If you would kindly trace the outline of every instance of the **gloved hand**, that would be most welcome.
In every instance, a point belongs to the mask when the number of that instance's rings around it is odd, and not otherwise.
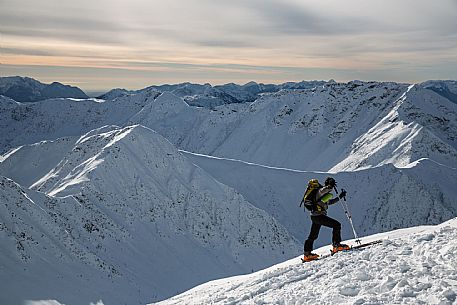
[[[346,197],[347,192],[344,190],[343,189],[339,195],[340,200],[341,199],[345,197]]]

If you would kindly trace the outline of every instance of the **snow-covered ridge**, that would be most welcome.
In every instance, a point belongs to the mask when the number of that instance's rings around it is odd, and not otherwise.
[[[263,94],[279,91],[283,89],[308,89],[317,87],[327,83],[324,81],[304,81],[300,82],[291,82],[277,85],[271,84],[266,84],[251,82],[241,85],[232,83],[213,86],[209,84],[193,84],[188,82],[179,84],[152,86],[136,91],[115,88],[99,97],[103,99],[113,99],[122,96],[140,93],[146,90],[154,90],[160,92],[169,92],[184,99],[189,105],[208,108],[212,109],[225,104],[253,102]]]
[[[455,272],[457,268],[457,218],[435,227],[419,227],[389,232],[363,238],[363,241],[382,239],[382,244],[346,253],[341,253],[323,260],[302,264],[298,257],[267,269],[251,274],[209,282],[163,302],[153,303],[158,305],[197,304],[420,304],[454,304],[457,298],[457,280]],[[329,247],[324,247],[315,251],[320,254],[328,253]]]
[[[125,97],[103,102],[99,100],[91,99],[80,100],[70,99],[51,99],[36,103],[17,103],[5,97],[0,96],[0,128],[4,131],[0,136],[0,153],[4,154],[8,150],[24,144],[30,144],[46,140],[53,140],[66,136],[79,136],[93,129],[108,125],[116,125],[121,126],[132,116],[139,112],[144,106],[157,97],[159,93],[152,91],[144,92],[131,97]]]
[[[427,157],[439,162],[452,166],[457,160],[457,132],[457,106],[447,103],[434,93],[411,85],[396,101],[388,113],[378,122],[353,142],[351,146],[351,151],[347,157],[330,170],[334,171],[349,170],[391,163],[399,167],[406,167],[410,163],[423,157]]]
[[[159,300],[211,279],[257,270],[295,255],[301,247],[280,224],[264,211],[254,207],[233,189],[217,181],[201,169],[195,166],[164,138],[150,129],[140,126],[130,126],[123,128],[104,128],[92,131],[76,140],[45,142],[27,147],[24,154],[19,150],[6,159],[26,157],[30,151],[45,153],[51,146],[63,156],[59,163],[46,174],[47,167],[37,167],[33,177],[43,176],[31,187],[40,189],[51,196],[25,188],[3,176],[0,182],[0,238],[3,246],[0,252],[2,268],[0,279],[3,283],[9,282],[7,289],[9,293],[0,297],[1,302],[16,303],[22,300],[43,298],[50,293],[65,303],[76,304],[103,299],[109,304],[140,303],[150,299]],[[80,287],[85,280],[83,296],[76,290],[63,289],[59,292],[52,292],[62,275],[74,287]],[[35,283],[28,273],[41,275],[40,284]],[[105,287],[119,287],[114,290],[104,291]],[[22,279],[16,282],[5,280],[10,278]],[[78,270],[74,275],[67,274],[72,270]]]
[[[423,87],[392,83],[360,82],[330,83],[318,88],[303,90],[286,90],[264,95],[251,104],[233,104],[221,106],[212,110],[180,107],[174,111],[157,113],[158,105],[152,104],[143,110],[141,116],[133,117],[130,122],[147,126],[159,132],[180,148],[189,151],[273,166],[306,170],[321,170],[328,171],[353,170],[378,166],[388,163],[403,167],[416,160],[425,157],[450,166],[457,163],[457,105],[430,90]],[[177,98],[170,95],[169,101],[162,99],[161,104],[176,103]]]

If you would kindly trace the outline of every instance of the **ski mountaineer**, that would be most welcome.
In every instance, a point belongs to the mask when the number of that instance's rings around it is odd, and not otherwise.
[[[328,206],[336,203],[347,195],[343,189],[337,198],[333,198],[331,191],[336,188],[336,182],[332,177],[327,177],[323,186],[315,179],[311,180],[306,191],[302,202],[310,211],[310,216],[312,223],[311,229],[308,237],[304,244],[304,257],[303,261],[307,262],[318,258],[320,256],[312,252],[314,240],[318,239],[319,232],[322,225],[333,229],[332,236],[332,242],[333,248],[332,253],[350,249],[348,245],[341,244],[341,226],[340,222],[327,216],[327,212]],[[314,187],[309,185],[314,184]]]

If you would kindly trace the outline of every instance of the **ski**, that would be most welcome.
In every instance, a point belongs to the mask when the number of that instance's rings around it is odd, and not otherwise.
[[[346,252],[363,248],[378,244],[382,243],[383,240],[377,240],[369,242],[365,243],[361,243],[356,245],[351,246],[351,248],[347,250],[338,251],[338,252],[334,252],[331,250],[330,249],[330,253],[322,255],[315,259],[309,261],[305,261],[302,257],[301,259],[302,263],[308,263],[313,261],[320,260],[327,258],[336,254],[339,252]]]
[[[383,240],[377,240],[373,241],[365,243],[352,246],[351,245],[351,249],[357,249],[362,248],[373,245],[378,244],[383,242]]]

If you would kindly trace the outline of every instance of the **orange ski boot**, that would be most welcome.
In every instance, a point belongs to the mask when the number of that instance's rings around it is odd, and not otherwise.
[[[302,257],[302,262],[307,262],[318,259],[319,257],[319,255],[311,252],[305,252],[303,259]]]
[[[340,251],[345,251],[350,250],[350,246],[349,246],[345,244],[334,244],[332,249],[331,252],[332,255]]]

